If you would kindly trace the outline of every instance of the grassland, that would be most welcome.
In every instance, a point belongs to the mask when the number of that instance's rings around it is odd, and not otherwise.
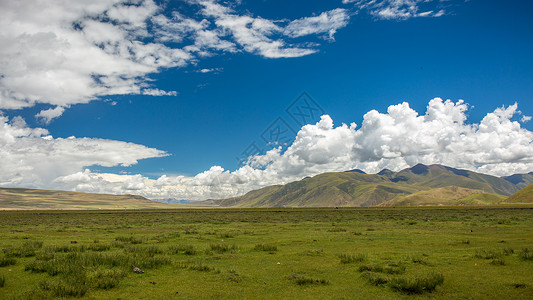
[[[345,299],[439,298],[444,299],[533,299],[533,206],[375,208],[228,209],[149,210],[143,211],[0,211],[0,299],[40,299],[64,297],[81,297],[92,299]],[[134,265],[145,273],[134,273]]]

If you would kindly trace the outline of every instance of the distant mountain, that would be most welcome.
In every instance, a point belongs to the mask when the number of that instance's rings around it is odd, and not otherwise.
[[[471,190],[475,191],[462,194],[463,196],[457,200],[476,194],[488,193],[508,196],[518,191],[515,185],[508,181],[501,178],[465,170],[456,169],[440,165],[427,165],[419,164],[410,168],[397,172],[385,169],[377,174],[366,174],[357,170],[342,172],[325,173],[283,185],[275,185],[252,191],[242,196],[228,199],[216,200],[199,204],[208,204],[226,207],[320,207],[347,206],[375,206],[390,200],[407,196],[419,192],[445,187],[455,186],[458,191]]]
[[[523,174],[516,174],[509,176],[501,177],[504,179],[514,184],[517,188],[521,189],[533,183],[533,172],[529,172],[531,173]]]
[[[530,184],[516,193],[512,195],[505,200],[506,203],[533,203],[533,184]]]
[[[161,202],[159,203],[176,204],[187,204],[194,201],[188,200],[179,200],[171,198],[166,198],[168,199],[151,199],[152,201]]]
[[[479,190],[476,190],[454,186],[448,186],[424,191],[417,192],[409,195],[393,199],[380,204],[379,206],[426,206],[430,205],[434,206],[439,205],[479,205],[496,204],[502,202],[507,196],[485,193]]]
[[[16,188],[0,188],[0,209],[101,209],[129,209],[152,208],[169,208],[174,206],[171,204],[165,204],[152,201],[140,196],[132,195],[120,195],[98,194],[61,191],[30,189]]]

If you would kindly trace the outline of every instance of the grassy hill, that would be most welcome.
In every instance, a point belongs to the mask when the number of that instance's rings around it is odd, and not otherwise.
[[[120,195],[98,194],[60,191],[14,188],[0,188],[0,209],[91,209],[129,209],[152,208],[165,208],[176,207],[175,205],[159,203],[152,201],[140,196],[130,195]]]
[[[441,205],[469,205],[496,204],[501,202],[507,197],[500,195],[487,193],[477,190],[453,186],[448,186],[414,193],[409,195],[390,200],[380,204],[380,206],[425,206],[434,205],[432,206]]]
[[[507,198],[506,196],[496,194],[486,193],[477,193],[479,194],[474,194],[466,197],[457,202],[457,204],[470,205],[490,205],[503,203]]]
[[[533,184],[530,184],[516,193],[509,197],[504,201],[507,203],[533,203]]]
[[[518,190],[514,184],[501,178],[469,171],[456,169],[440,165],[433,165],[427,166],[420,164],[413,167],[397,172],[384,170],[376,174],[366,174],[358,169],[347,172],[335,172],[322,174],[283,185],[275,185],[252,191],[242,196],[227,199],[210,201],[209,204],[225,207],[325,207],[348,206],[376,206],[387,201],[404,197],[423,191],[432,190],[427,195],[434,193],[448,195],[442,199],[446,204],[452,193],[451,189],[434,190],[434,189],[454,186],[458,194],[452,200],[457,201],[468,196],[481,194],[468,200],[469,203],[496,202],[506,197],[493,196],[497,194],[509,196]],[[486,193],[493,195],[489,197]],[[441,203],[431,202],[437,204]]]

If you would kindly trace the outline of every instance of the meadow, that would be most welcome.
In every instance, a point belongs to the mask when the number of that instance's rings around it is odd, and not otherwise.
[[[406,298],[473,299],[533,299],[533,206],[508,206],[371,208],[194,209],[66,211],[0,211],[0,299],[38,299],[80,297],[91,299],[398,299]]]

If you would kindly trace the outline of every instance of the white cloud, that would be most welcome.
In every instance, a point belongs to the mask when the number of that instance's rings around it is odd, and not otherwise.
[[[166,91],[155,88],[156,89],[143,89],[142,92],[143,95],[158,96],[177,96],[178,93],[175,91]]]
[[[215,2],[214,0],[200,0],[196,2],[202,6],[202,15],[215,19],[215,24],[223,30],[222,32],[229,32],[232,36],[236,43],[242,46],[244,50],[251,53],[255,53],[268,58],[284,58],[305,56],[316,52],[318,50],[305,48],[287,46],[285,42],[280,38],[275,40],[269,37],[284,31],[274,21],[262,18],[236,14],[232,9]]]
[[[359,10],[363,10],[367,11],[372,15],[379,19],[390,20],[404,20],[417,17],[440,17],[447,12],[443,9],[436,11],[443,1],[433,0],[343,0],[342,3],[347,4],[352,4]]]
[[[56,178],[76,173],[88,166],[97,165],[108,167],[120,165],[125,166],[136,164],[138,160],[148,158],[161,157],[167,154],[163,151],[136,144],[104,139],[70,137],[66,138],[54,138],[48,134],[47,130],[40,128],[29,128],[21,117],[15,117],[10,122],[6,116],[0,116],[0,171],[0,186],[36,187],[43,188],[53,188],[58,186],[53,182]],[[79,181],[81,177],[70,176],[70,182]],[[83,182],[87,182],[87,175]]]
[[[330,11],[324,12],[317,16],[298,19],[291,22],[289,24],[284,30],[285,34],[292,37],[298,37],[312,34],[323,33],[327,33],[329,39],[334,39],[334,35],[338,29],[347,26],[349,18],[349,16],[346,10],[338,8]]]
[[[61,116],[65,110],[65,108],[60,106],[56,106],[55,108],[51,108],[46,110],[42,110],[34,116],[36,117],[36,118],[41,120],[44,124],[49,124],[52,120]]]
[[[222,71],[224,69],[222,68],[204,68],[196,71],[199,73],[218,73]]]
[[[519,122],[512,120],[518,115],[517,104],[499,108],[488,114],[478,123],[467,123],[468,105],[462,101],[453,102],[436,98],[429,102],[425,114],[421,115],[412,109],[407,102],[390,106],[385,114],[374,110],[365,114],[360,129],[355,124],[335,126],[332,119],[325,114],[317,124],[303,126],[291,146],[283,153],[278,149],[271,150],[265,154],[253,157],[248,164],[232,172],[216,166],[193,177],[164,175],[155,180],[139,175],[100,174],[80,169],[74,173],[66,173],[55,181],[58,187],[83,191],[139,194],[152,199],[169,198],[194,200],[229,197],[242,194],[250,190],[269,185],[285,183],[324,172],[341,171],[358,168],[370,173],[375,173],[385,168],[399,170],[418,163],[431,164],[441,164],[500,176],[516,173],[525,173],[533,170],[533,132],[521,127]]]
[[[117,1],[92,1],[90,5],[63,0],[34,2],[22,2],[4,1],[0,2],[0,35],[3,41],[0,45],[0,108],[19,108],[32,106],[36,103],[44,103],[65,107],[71,104],[84,103],[103,95],[126,94],[138,94],[147,74],[156,72],[161,68],[182,66],[192,59],[191,55],[182,49],[174,49],[161,44],[141,41],[147,34],[147,22],[159,9],[153,1],[149,0],[136,3]],[[104,21],[104,16],[108,17],[110,21]]]
[[[106,95],[129,94],[160,94],[156,88],[146,90],[149,75],[167,68],[181,67],[196,62],[203,57],[214,55],[222,52],[231,53],[244,51],[270,58],[297,57],[317,53],[316,44],[292,45],[287,40],[291,37],[327,33],[332,40],[336,30],[346,25],[348,17],[343,8],[322,13],[317,16],[290,21],[271,20],[246,14],[240,14],[230,7],[211,0],[192,0],[186,3],[198,12],[185,16],[178,11],[166,12],[152,0],[97,0],[90,3],[61,0],[43,1],[0,1],[0,109],[18,109],[44,103],[59,107],[68,107],[73,104],[86,103]]]

